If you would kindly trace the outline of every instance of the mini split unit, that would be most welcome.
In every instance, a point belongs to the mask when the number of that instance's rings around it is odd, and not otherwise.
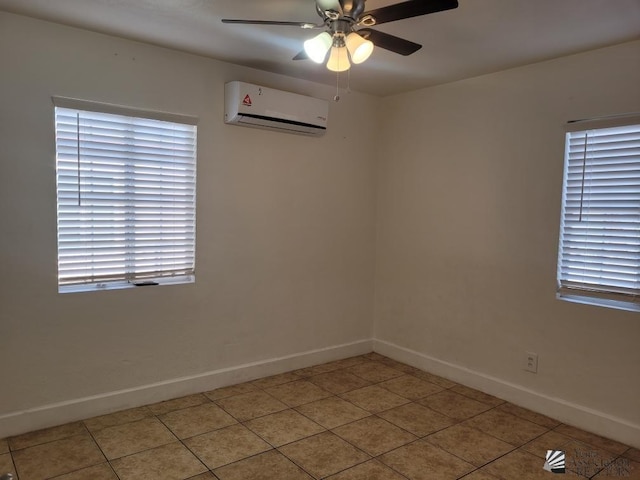
[[[237,81],[225,83],[225,123],[256,128],[261,128],[290,133],[314,136],[321,136],[326,132],[328,115],[328,101]]]

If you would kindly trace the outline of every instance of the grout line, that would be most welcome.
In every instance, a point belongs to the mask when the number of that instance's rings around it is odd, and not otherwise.
[[[194,457],[196,459],[207,469],[207,472],[210,472],[214,477],[216,479],[218,478],[204,461],[204,460],[199,457],[185,442],[185,441],[181,439],[180,442],[187,451],[191,453]],[[191,437],[189,438],[193,438],[195,437]]]
[[[9,452],[9,457],[11,462],[13,466],[13,470],[16,474],[18,480],[19,480],[20,476],[18,472],[17,466],[12,453],[10,449]],[[6,472],[2,472],[3,474]]]
[[[311,478],[313,479],[316,477],[306,470],[300,465],[295,461],[287,456],[282,452],[281,452],[279,448],[276,448],[276,451],[286,459],[296,466],[305,473]],[[249,480],[251,479],[246,479]]]
[[[8,438],[6,439],[9,450],[8,453],[16,452],[43,445],[49,444],[57,441],[64,440],[70,438],[81,435],[84,433],[90,433],[83,421],[76,422],[71,422],[70,424],[81,423],[85,431],[79,433],[75,433],[50,440],[44,441],[30,445],[20,448],[12,449]],[[43,430],[53,429],[64,426],[69,424],[63,424],[58,426],[50,427]],[[18,437],[24,435],[28,435],[34,432],[28,432],[21,435],[15,436]],[[14,438],[16,437],[9,437]]]
[[[323,432],[310,436],[300,440],[301,441],[317,436],[323,435],[328,433],[334,436],[348,444],[354,448],[368,457],[368,458],[364,460],[350,466],[346,468],[330,474],[323,478],[334,475],[353,467],[369,461],[375,458],[374,457],[355,445],[331,431],[327,429]],[[295,463],[294,460],[287,456],[284,452],[279,452],[291,461]],[[311,473],[305,470],[308,474],[315,478]]]

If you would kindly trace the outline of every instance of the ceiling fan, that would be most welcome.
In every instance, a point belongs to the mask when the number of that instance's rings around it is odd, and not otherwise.
[[[368,11],[364,10],[366,0],[315,0],[317,13],[323,21],[318,24],[303,22],[259,20],[221,19],[224,24],[242,24],[291,26],[307,29],[323,29],[322,33],[304,42],[304,50],[294,57],[294,60],[310,59],[318,63],[323,63],[329,51],[331,51],[326,65],[329,70],[338,72],[348,70],[352,63],[357,64],[366,60],[371,54],[375,46],[406,56],[414,53],[422,47],[420,44],[370,28],[380,24],[457,8],[458,0],[410,0]]]

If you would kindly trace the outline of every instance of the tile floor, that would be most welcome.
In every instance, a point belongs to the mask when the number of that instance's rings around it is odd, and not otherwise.
[[[314,479],[347,480],[499,480],[554,479],[554,475],[542,469],[547,449],[565,450],[567,457],[567,473],[562,477],[640,480],[640,450],[575,428],[472,389],[373,353],[262,379],[0,440],[0,473],[11,472],[20,480],[56,479],[61,480],[295,480]]]

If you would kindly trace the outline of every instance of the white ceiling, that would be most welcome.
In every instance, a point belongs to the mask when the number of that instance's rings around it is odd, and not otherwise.
[[[460,5],[457,9],[380,25],[377,29],[422,44],[423,48],[413,55],[405,57],[377,48],[368,62],[352,67],[350,78],[351,89],[378,95],[387,95],[447,82],[640,38],[640,0],[459,0]],[[302,48],[302,42],[318,32],[290,27],[221,24],[221,18],[263,19],[319,23],[314,0],[0,0],[0,9],[185,51],[282,74],[334,85],[337,78],[322,66],[308,61],[291,61]],[[367,10],[398,3],[400,0],[367,0]],[[346,83],[345,74],[340,83]]]

